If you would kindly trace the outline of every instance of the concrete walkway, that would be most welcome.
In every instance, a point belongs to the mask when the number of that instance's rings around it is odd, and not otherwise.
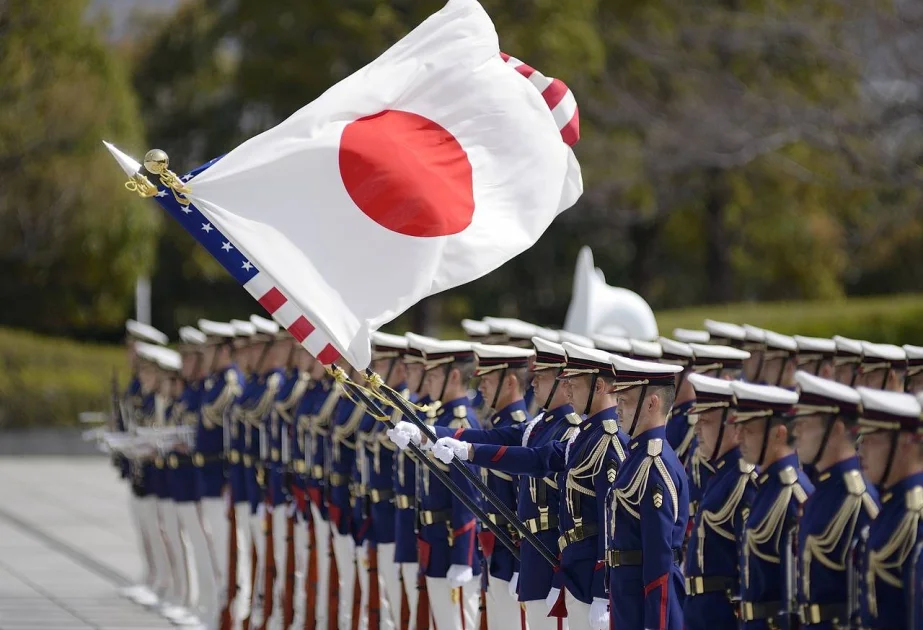
[[[106,459],[95,457],[4,457],[0,462],[0,630],[86,630],[159,630],[174,627],[159,616],[118,596],[117,588],[130,584],[140,575],[141,567],[128,510],[129,489]]]

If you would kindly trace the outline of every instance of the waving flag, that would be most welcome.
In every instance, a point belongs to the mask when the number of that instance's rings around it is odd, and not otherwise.
[[[341,82],[283,122],[186,177],[191,204],[172,211],[219,259],[240,256],[233,264],[252,268],[231,272],[285,328],[295,328],[313,354],[332,345],[326,357],[340,353],[356,368],[366,368],[370,359],[369,334],[424,297],[471,281],[489,272],[534,244],[558,213],[571,206],[583,191],[580,169],[570,145],[579,138],[576,103],[562,82],[526,72],[499,51],[496,32],[488,16],[475,0],[453,0],[372,63]],[[233,250],[214,250],[218,238]],[[174,202],[168,197],[158,198],[167,206]]]

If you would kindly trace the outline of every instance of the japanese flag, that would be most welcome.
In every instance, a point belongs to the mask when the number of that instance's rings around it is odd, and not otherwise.
[[[570,147],[562,139],[563,127],[576,113],[551,109],[547,93],[536,89],[536,79],[552,83],[540,75],[529,77],[501,54],[492,22],[476,0],[452,0],[372,63],[342,81],[277,126],[245,142],[188,182],[192,202],[307,318],[316,334],[325,336],[354,367],[365,368],[370,360],[370,333],[425,297],[479,278],[531,246],[560,212],[573,205],[582,192],[581,170]]]

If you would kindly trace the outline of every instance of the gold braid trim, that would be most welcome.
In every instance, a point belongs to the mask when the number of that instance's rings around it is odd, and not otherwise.
[[[711,472],[715,472],[714,468],[706,458],[702,456],[698,448],[692,453],[691,464],[691,468],[693,483],[700,488],[702,487],[702,467]]]
[[[702,511],[701,521],[697,529],[698,541],[697,559],[700,570],[704,570],[704,551],[706,531],[706,526],[711,528],[715,533],[728,540],[736,540],[736,535],[733,529],[733,521],[751,478],[749,473],[741,473],[734,487],[722,507],[717,511]],[[725,528],[726,523],[732,526],[729,528]]]
[[[266,386],[258,402],[252,408],[248,409],[242,410],[243,419],[252,426],[259,427],[263,417],[271,411],[276,396],[281,386],[281,376],[277,373],[273,373],[266,382]]]
[[[286,398],[281,401],[275,401],[274,406],[275,410],[284,421],[289,424],[293,424],[292,412],[294,411],[295,406],[299,403],[311,381],[310,375],[304,372],[299,374],[299,378]]]
[[[923,487],[917,486],[906,492],[906,512],[888,542],[880,550],[870,550],[868,556],[868,565],[866,573],[867,594],[869,609],[872,615],[878,616],[878,606],[876,591],[876,577],[896,588],[902,588],[901,569],[911,554],[916,543],[918,527],[923,511]]]
[[[842,550],[833,557],[841,540],[852,540],[862,505],[862,499],[860,495],[849,494],[844,499],[839,509],[820,535],[807,535],[802,553],[802,579],[805,596],[810,602],[811,582],[811,562],[815,559],[830,570],[837,571],[846,571],[846,558],[850,547],[849,543],[842,545]]]

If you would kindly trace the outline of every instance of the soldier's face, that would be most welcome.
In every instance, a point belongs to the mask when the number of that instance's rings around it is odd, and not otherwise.
[[[879,486],[886,483],[884,476],[890,454],[892,433],[884,431],[877,431],[873,433],[864,434],[859,441],[859,455],[863,469],[871,483]]]
[[[563,380],[563,385],[567,394],[571,404],[578,413],[582,413],[586,408],[589,399],[591,378],[588,374],[570,378]]]
[[[795,440],[795,448],[799,458],[802,463],[813,463],[820,450],[825,430],[825,423],[823,417],[816,415],[800,417],[796,419],[794,425],[793,433]]]
[[[494,403],[493,402],[500,384],[500,371],[495,371],[481,376],[479,380],[478,389],[484,398],[485,403],[489,405]]]
[[[556,376],[553,370],[541,370],[533,373],[532,384],[535,398],[540,404],[544,404],[550,394],[556,378]]]
[[[749,420],[741,424],[735,424],[736,434],[740,447],[742,457],[748,463],[755,465],[759,465],[760,456],[763,446],[766,419]]]
[[[446,382],[446,376],[445,369],[438,367],[437,368],[427,371],[424,378],[424,386],[426,391],[433,397],[439,396],[443,390]]]
[[[859,367],[855,364],[851,363],[849,364],[839,365],[834,368],[834,380],[842,384],[851,385],[854,371]],[[858,383],[858,376],[857,381]]]
[[[716,441],[717,441],[722,421],[723,410],[712,410],[698,415],[698,418],[694,427],[694,431],[698,441],[698,448],[703,456],[708,459],[712,457],[716,450],[720,448]],[[733,431],[725,431],[726,436],[731,435]]]
[[[424,395],[425,393],[423,385],[424,375],[423,366],[418,363],[410,363],[406,365],[407,377],[409,386],[413,388],[417,388],[420,395]]]
[[[618,393],[617,399],[617,409],[619,421],[622,430],[627,432],[631,429],[631,425],[634,421],[637,411],[641,390],[638,388],[634,387]]]

